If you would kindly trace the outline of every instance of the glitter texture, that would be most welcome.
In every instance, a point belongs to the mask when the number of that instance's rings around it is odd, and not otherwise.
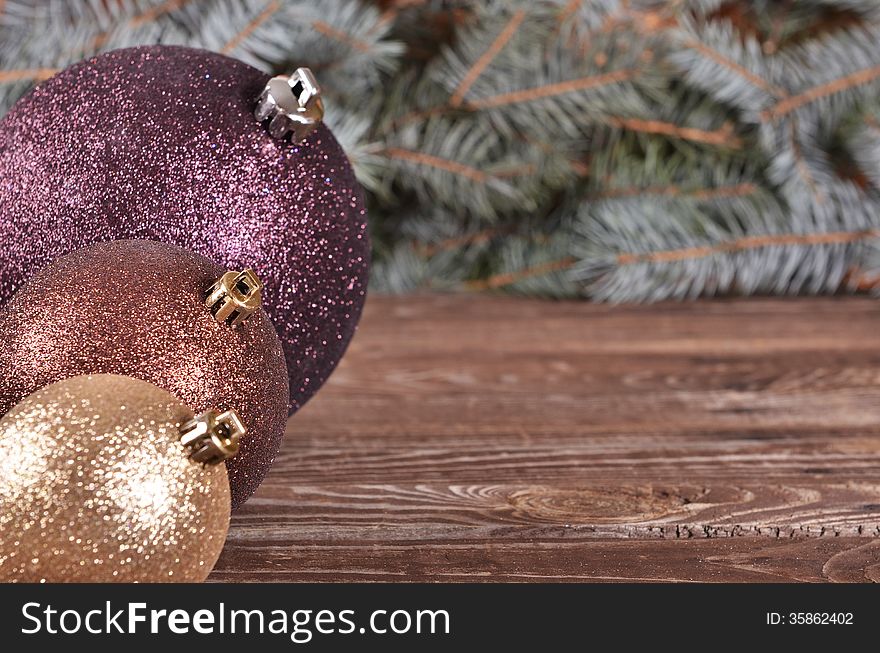
[[[189,582],[205,580],[223,548],[230,517],[229,485],[223,465],[207,466],[190,461],[177,436],[178,424],[192,417],[191,411],[169,394],[148,383],[120,376],[75,377],[48,387],[25,399],[0,421],[0,582]]]
[[[73,66],[42,85],[16,104],[0,124],[0,305],[31,275],[57,258],[89,243],[126,238],[157,240],[183,246],[231,269],[254,268],[266,284],[263,304],[277,328],[285,350],[290,378],[292,413],[320,387],[340,359],[354,331],[365,297],[369,249],[364,202],[347,158],[328,129],[322,125],[300,145],[273,139],[251,115],[268,76],[245,64],[218,54],[178,47],[156,46],[115,51]]]
[[[235,329],[216,321],[204,304],[206,291],[225,270],[205,258],[172,245],[148,241],[117,241],[92,245],[59,259],[30,279],[0,312],[0,331],[6,340],[0,351],[0,414],[42,386],[67,378],[87,374],[119,374],[146,380],[172,393],[195,411],[235,409],[248,429],[237,455],[227,462],[234,506],[240,505],[255,491],[278,452],[287,417],[288,385],[282,346],[266,313],[259,309]]]

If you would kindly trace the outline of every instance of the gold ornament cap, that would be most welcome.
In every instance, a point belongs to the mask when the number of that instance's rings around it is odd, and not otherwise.
[[[251,269],[247,269],[241,272],[229,271],[222,275],[209,290],[205,303],[206,307],[210,310],[216,321],[227,324],[234,328],[251,316],[261,305],[261,292],[264,286],[255,272]]]
[[[314,130],[323,119],[324,111],[321,92],[313,73],[309,68],[300,67],[291,76],[281,75],[271,78],[259,97],[254,113],[255,118],[259,122],[269,119],[268,131],[275,139],[285,139],[290,133],[292,142],[302,141]]]
[[[240,440],[246,435],[246,429],[237,413],[233,409],[220,413],[211,409],[180,426],[180,443],[190,451],[190,458],[197,462],[212,465],[218,464],[234,456],[239,450]]]

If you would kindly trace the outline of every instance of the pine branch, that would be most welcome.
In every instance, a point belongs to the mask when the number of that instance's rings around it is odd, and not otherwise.
[[[584,51],[580,42],[571,47],[556,37],[560,21],[559,10],[540,9],[528,14],[522,9],[486,19],[478,12],[475,24],[467,28],[462,38],[428,69],[429,76],[448,90],[447,106],[485,114],[507,136],[539,133],[544,139],[563,134],[570,138],[583,136],[598,116],[612,113],[602,106],[610,103],[605,98],[626,99],[631,106],[639,106],[640,98],[634,87],[634,81],[643,76],[647,61],[645,52],[628,52],[622,35],[615,33],[597,40]]]
[[[687,19],[681,19],[679,29],[672,31],[674,49],[670,56],[670,60],[690,84],[704,91],[720,103],[736,107],[745,121],[758,122],[761,112],[774,105],[779,98],[788,96],[787,90],[777,82],[781,74],[781,66],[771,58],[764,55],[757,40],[750,36],[739,34],[731,23],[726,21],[698,23]]]
[[[389,247],[380,246],[374,259],[372,283],[381,288],[398,292],[431,289],[450,290],[463,288],[469,279],[480,276],[488,252],[500,239],[509,235],[510,225],[493,233],[482,231],[472,223],[462,223],[459,216],[434,209],[427,217],[407,215],[392,217],[390,227],[395,233],[394,244]]]
[[[163,15],[169,14],[179,9],[193,0],[166,0],[159,4],[150,8],[131,17],[128,22],[128,26],[132,28],[140,27],[148,23],[156,20]]]
[[[761,115],[763,120],[776,120],[808,104],[835,94],[841,93],[854,88],[877,80],[880,76],[880,64],[848,74],[808,89],[794,96],[787,97],[769,109],[763,111]]]
[[[331,95],[348,97],[371,92],[384,74],[392,72],[397,68],[403,49],[401,44],[387,38],[391,27],[375,7],[359,2],[340,0],[325,0],[319,4],[302,0],[214,0],[199,19],[202,26],[197,35],[198,45],[223,51],[259,67],[274,70],[286,70],[305,65],[311,67],[321,78],[323,88]]]
[[[716,243],[710,246],[691,247],[669,250],[661,250],[644,253],[621,253],[617,255],[617,263],[622,266],[648,262],[659,263],[677,262],[703,258],[714,255],[760,248],[783,246],[809,246],[857,243],[880,238],[880,229],[867,229],[853,232],[824,232],[800,234],[779,234],[759,236],[748,236]]]
[[[760,114],[759,119],[768,129],[783,128],[785,119],[796,119],[806,138],[822,139],[836,129],[842,119],[862,102],[880,93],[880,29],[867,25],[847,27],[794,46],[774,57],[788,86],[790,97],[783,99]]]
[[[469,69],[455,89],[450,99],[450,106],[457,107],[462,105],[466,93],[486,68],[507,44],[516,32],[526,17],[526,11],[520,8],[513,15],[487,50]]]
[[[549,155],[540,148],[525,142],[518,143],[515,157],[499,135],[482,121],[436,117],[423,123],[405,128],[387,140],[379,153],[389,159],[389,182],[413,190],[426,203],[440,205],[452,210],[493,220],[500,214],[512,211],[528,211],[537,209],[538,205],[565,176],[555,155]]]
[[[362,53],[369,53],[372,48],[370,43],[340,29],[334,27],[323,20],[317,19],[310,24],[316,31],[352,49]]]
[[[556,273],[564,273],[571,269],[577,261],[574,257],[567,257],[560,259],[543,262],[529,262],[529,255],[523,253],[523,247],[517,248],[511,247],[509,243],[505,250],[508,259],[514,259],[507,265],[513,270],[509,272],[498,272],[487,278],[467,283],[466,288],[470,290],[496,290],[503,289],[512,290],[528,288],[527,294],[534,294],[534,281],[539,280],[545,280],[548,276],[553,275],[552,286],[548,287],[542,294],[560,297],[573,296],[577,294],[576,286],[569,281],[567,285],[571,286],[572,290],[559,294],[559,286],[567,281],[566,277]],[[544,249],[537,249],[539,253],[544,254]]]
[[[464,177],[478,184],[485,184],[492,179],[498,179],[472,166],[449,159],[422,152],[394,147],[386,149],[381,153],[392,159],[402,160]]]
[[[618,301],[638,301],[728,293],[833,292],[868,288],[871,275],[880,275],[880,6],[872,0],[806,0],[799,2],[696,0],[493,0],[481,3],[466,0],[69,0],[0,0],[0,111],[30,88],[76,60],[113,48],[148,43],[179,43],[223,52],[272,73],[307,64],[316,72],[326,96],[326,121],[344,147],[368,193],[375,251],[374,287],[399,292],[417,289],[482,290]]]
[[[235,51],[244,42],[261,26],[281,9],[282,5],[280,0],[272,0],[266,4],[265,8],[255,17],[251,20],[230,39],[226,42],[219,51],[224,54],[229,54]]]
[[[686,206],[672,202],[617,203],[612,214],[606,207],[595,210],[586,234],[591,245],[583,254],[574,274],[586,284],[587,291],[596,298],[617,301],[651,301],[670,298],[685,298],[708,294],[739,292],[747,294],[766,292],[777,294],[835,292],[846,288],[850,265],[842,262],[862,260],[869,240],[875,245],[880,232],[876,229],[852,231],[825,231],[821,227],[800,233],[778,233],[784,226],[783,214],[753,200],[731,204],[726,212],[730,220],[722,222],[708,221],[699,205]],[[690,222],[680,220],[685,213],[690,212]]]
[[[740,78],[751,85],[777,97],[785,97],[787,94],[785,90],[764,79],[761,75],[748,70],[745,65],[738,63],[730,56],[726,56],[708,45],[699,41],[695,38],[682,38],[681,45],[686,48],[693,50],[710,61]]]
[[[858,168],[873,185],[875,189],[880,190],[880,105],[872,103],[854,116],[850,124],[846,126],[843,134],[847,147],[857,164]]]
[[[694,176],[689,161],[694,153],[670,150],[660,141],[651,141],[640,155],[626,139],[595,162],[596,182],[599,189],[624,189],[589,197],[579,209],[574,230],[581,236],[575,252],[580,260],[571,273],[584,283],[588,293],[597,298],[618,301],[641,301],[735,292],[766,292],[783,293],[836,291],[845,286],[849,265],[830,265],[831,261],[859,260],[867,246],[878,234],[878,224],[866,211],[850,212],[854,206],[865,206],[868,200],[851,187],[835,186],[833,196],[839,211],[812,212],[813,202],[804,200],[796,208],[780,204],[757,172],[760,163],[746,158],[718,158],[711,164],[704,156],[701,178]],[[798,212],[798,222],[789,222],[792,208]],[[660,178],[667,183],[658,187],[647,182]]]

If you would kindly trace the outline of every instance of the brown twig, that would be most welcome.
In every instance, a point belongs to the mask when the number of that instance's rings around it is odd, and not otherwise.
[[[865,115],[863,121],[870,131],[875,132],[880,136],[880,123],[874,116],[870,115]]]
[[[675,185],[663,186],[634,187],[611,189],[590,196],[589,199],[597,200],[606,199],[612,199],[650,195],[670,197],[689,197],[702,200],[718,199],[747,196],[752,194],[758,190],[758,186],[750,181],[737,184],[711,188],[704,188],[690,189]]]
[[[280,0],[271,0],[261,12],[253,19],[237,34],[225,44],[220,52],[227,55],[233,51],[261,25],[276,13],[278,12],[281,7]]]
[[[398,17],[401,7],[395,6],[390,6],[382,11],[382,13],[376,23],[368,31],[368,33],[373,34],[381,28],[382,28],[388,24],[394,22]]]
[[[567,20],[575,14],[578,10],[583,1],[584,0],[569,0],[559,13],[557,19],[561,23]]]
[[[533,175],[538,171],[535,165],[526,163],[526,164],[517,165],[495,170],[492,176],[499,179],[507,179],[521,177],[527,177]]]
[[[797,123],[793,119],[789,126],[789,137],[791,140],[792,152],[798,174],[803,180],[815,198],[817,203],[821,204],[825,202],[825,197],[808,166],[804,158],[800,144],[797,138],[796,129]]]
[[[491,96],[479,100],[468,102],[465,106],[471,109],[478,110],[532,101],[596,87],[617,83],[631,79],[636,76],[637,71],[632,69],[623,69],[616,71],[570,80]]]
[[[140,27],[157,19],[163,15],[177,10],[193,0],[165,0],[167,1],[150,8],[130,18],[127,22],[128,28],[135,28]],[[91,50],[98,50],[106,43],[110,36],[112,30],[108,30],[101,33],[94,37],[90,46]]]
[[[488,174],[478,169],[456,161],[439,157],[425,153],[393,147],[385,149],[383,153],[388,157],[412,162],[416,164],[439,169],[467,178],[478,183],[484,183],[490,178]]]
[[[56,74],[59,70],[50,68],[40,68],[36,69],[0,70],[0,83],[8,83],[20,81],[42,81],[51,77]]]
[[[493,275],[486,279],[467,282],[464,286],[470,290],[492,290],[511,285],[522,280],[569,269],[575,264],[576,259],[572,257],[567,257],[562,259],[519,270],[512,272]]]
[[[646,120],[630,118],[609,117],[605,119],[607,123],[619,128],[624,128],[633,131],[670,136],[690,141],[736,148],[743,146],[741,140],[735,136],[732,124],[726,123],[721,128],[712,131],[682,126],[655,120]]]
[[[481,231],[477,233],[454,238],[445,239],[437,243],[422,245],[419,249],[420,253],[426,257],[430,257],[442,252],[460,248],[468,245],[481,244],[487,242],[493,238],[503,235],[509,228],[503,229],[489,229]]]
[[[700,53],[732,71],[749,82],[753,85],[766,91],[777,97],[787,97],[787,91],[774,85],[753,73],[741,65],[731,60],[715,50],[696,40],[690,39],[684,42],[685,47],[695,50]]]
[[[814,246],[853,243],[880,237],[880,229],[871,229],[853,232],[832,232],[808,234],[785,234],[743,237],[738,239],[713,245],[643,253],[622,253],[617,256],[617,264],[628,265],[647,262],[664,263],[702,258],[721,253],[727,253],[773,246],[790,246],[799,245]]]
[[[779,102],[772,108],[762,112],[761,116],[763,120],[773,120],[785,115],[803,106],[819,99],[872,81],[880,77],[880,65],[860,70],[845,76],[811,88],[797,95],[789,97]]]
[[[192,0],[166,0],[166,2],[151,8],[132,18],[128,23],[130,27],[138,27],[155,20],[160,16],[180,8]]]
[[[372,48],[371,44],[343,31],[337,29],[325,22],[319,20],[312,23],[312,27],[317,31],[324,35],[347,45],[361,52],[365,53],[369,52]]]
[[[504,48],[519,28],[526,16],[526,11],[521,9],[516,11],[503,29],[489,47],[470,68],[454,91],[449,101],[450,106],[459,107],[463,103],[466,93],[483,72]]]

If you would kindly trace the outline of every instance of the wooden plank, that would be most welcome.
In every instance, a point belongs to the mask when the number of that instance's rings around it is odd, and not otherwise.
[[[824,538],[789,540],[737,538],[694,540],[676,542],[639,540],[576,542],[558,541],[480,540],[438,544],[427,542],[373,544],[366,542],[340,544],[329,541],[320,547],[292,542],[270,545],[260,541],[249,543],[237,542],[224,553],[223,564],[212,574],[212,580],[232,582],[288,581],[315,582],[616,582],[880,582],[880,543],[874,539]]]
[[[221,580],[697,580],[877,580],[880,520],[880,306],[869,299],[747,300],[625,307],[473,296],[371,298],[355,344],[325,389],[291,420],[281,456],[259,492],[234,518],[229,541],[212,579]]]

